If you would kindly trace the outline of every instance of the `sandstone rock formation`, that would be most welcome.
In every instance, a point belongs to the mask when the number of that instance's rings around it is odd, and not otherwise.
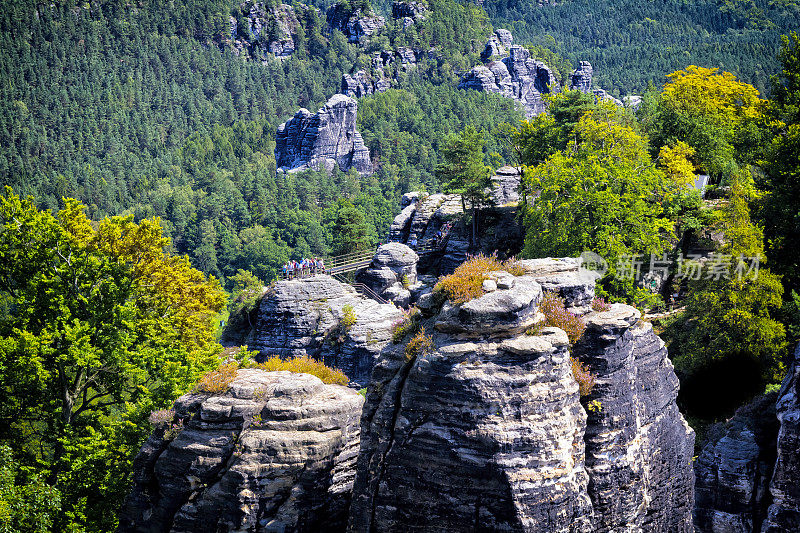
[[[494,273],[484,295],[462,305],[447,304],[424,324],[432,338],[431,350],[407,353],[402,345],[387,347],[372,376],[362,417],[362,438],[349,524],[349,531],[467,530],[522,531],[690,531],[693,477],[691,467],[693,434],[676,408],[677,381],[663,345],[649,326],[640,323],[637,310],[617,303],[605,313],[588,313],[588,338],[575,348],[599,376],[593,395],[581,401],[571,372],[568,341],[561,329],[544,328],[537,334],[528,329],[542,319],[537,307],[542,297],[541,279],[557,290],[569,267],[577,274],[576,261],[541,262],[526,266],[527,274],[515,277],[503,272]],[[585,406],[591,399],[601,402],[587,417]],[[580,294],[590,294],[591,277]]]
[[[591,63],[587,61],[581,61],[578,68],[571,74],[570,90],[578,90],[585,93],[590,93],[592,88],[592,81],[593,69]]]
[[[770,485],[770,493],[773,500],[762,528],[763,533],[774,533],[786,531],[800,531],[800,344],[794,354],[794,360],[778,394],[776,410],[780,427],[777,438],[777,457]]]
[[[420,257],[407,246],[393,241],[379,247],[371,263],[368,268],[359,272],[354,281],[364,284],[381,297],[401,307],[407,307],[411,302],[411,293],[409,288],[417,283],[417,263]]]
[[[707,441],[695,464],[696,482],[695,514],[694,519],[696,532],[751,532],[774,533],[800,530],[800,406],[798,402],[800,390],[800,344],[794,353],[794,360],[778,392],[759,397],[742,407],[729,421],[710,428]]]
[[[296,41],[300,23],[298,14],[292,6],[285,4],[276,4],[271,7],[259,2],[251,4],[245,20],[246,26],[240,28],[239,21],[234,17],[230,16],[230,35],[220,43],[229,46],[238,54],[253,59],[261,59],[269,55],[281,60],[288,58],[296,49]],[[295,4],[300,11],[317,10],[303,4]]]
[[[694,521],[696,532],[740,531],[745,532],[757,532],[761,530],[771,499],[769,485],[775,462],[778,422],[775,412],[775,403],[777,395],[773,393],[759,398],[738,410],[735,416],[728,421],[709,428],[707,441],[694,465],[696,479]]]
[[[190,393],[175,401],[175,423],[183,424],[181,430],[158,428],[145,443],[134,463],[134,486],[121,512],[119,532],[145,532],[164,531],[195,533],[226,531],[342,531],[346,522],[359,443],[359,418],[364,398],[356,392],[343,386],[326,385],[312,375],[242,369],[225,393],[220,394]]]
[[[631,307],[614,303],[609,311],[593,313],[586,316],[587,329],[573,351],[597,375],[596,384],[586,402],[599,401],[601,409],[589,409],[585,437],[586,454],[585,463],[589,478],[588,490],[594,511],[593,532],[625,531],[692,531],[692,511],[694,502],[692,460],[695,434],[680,414],[676,402],[679,384],[663,342],[654,333],[650,324],[641,322],[639,312]]]
[[[430,246],[438,233],[447,223],[451,224],[442,252],[421,258],[420,268],[441,273],[450,273],[466,259],[470,248],[471,230],[462,220],[463,211],[459,195],[436,194],[423,197],[418,192],[405,194],[401,205],[402,211],[395,218],[390,228],[388,240],[406,243],[416,240],[419,246]],[[518,189],[520,181],[519,171],[513,167],[502,167],[492,179],[493,187],[488,191],[495,205],[481,209],[481,226],[489,230],[479,232],[478,241],[472,249],[488,254],[498,251],[502,257],[509,257],[519,252],[519,245],[522,241],[523,231],[520,222],[516,216],[516,204],[519,199]]]
[[[530,52],[522,46],[512,44],[513,38],[507,30],[498,29],[490,39],[481,57],[488,63],[475,67],[464,75],[458,87],[462,89],[472,89],[480,91],[497,93],[521,103],[528,118],[544,112],[546,107],[542,94],[560,91],[559,83],[551,69],[542,62],[530,58]]]
[[[402,317],[402,312],[393,305],[380,304],[359,294],[351,287],[325,275],[318,275],[307,279],[278,282],[262,299],[252,337],[248,341],[250,348],[260,351],[259,360],[275,355],[283,357],[309,355],[345,372],[355,385],[364,385],[368,380],[373,366],[390,340],[392,324]],[[349,327],[342,326],[345,305],[351,306],[357,321]]]
[[[381,29],[385,24],[385,18],[376,15],[370,10],[369,12],[365,11],[360,8],[354,10],[344,3],[336,3],[327,10],[326,17],[327,24],[330,28],[339,30],[347,37],[349,42],[354,43],[365,43],[369,37]]]
[[[340,93],[330,98],[326,104],[313,115],[302,107],[293,118],[277,127],[275,157],[278,168],[285,171],[295,172],[311,168],[332,170],[336,164],[343,172],[354,167],[360,174],[372,174],[372,166],[369,153],[356,127],[357,101]]]
[[[400,20],[404,28],[406,28],[424,19],[428,8],[426,4],[416,1],[401,1],[395,0],[392,4],[392,18],[396,20]]]

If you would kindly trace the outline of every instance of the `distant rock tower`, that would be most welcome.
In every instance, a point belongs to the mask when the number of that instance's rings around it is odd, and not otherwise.
[[[581,61],[578,69],[573,72],[571,79],[570,90],[579,90],[584,93],[590,93],[591,91],[593,69],[591,63],[587,61]]]
[[[367,175],[373,172],[368,150],[360,134],[356,129],[357,103],[353,98],[337,93],[315,114],[311,114],[307,109],[301,108],[292,118],[277,128],[275,155],[277,166],[282,171],[297,172],[311,168],[332,171],[337,164],[343,172],[353,168],[363,175]]]

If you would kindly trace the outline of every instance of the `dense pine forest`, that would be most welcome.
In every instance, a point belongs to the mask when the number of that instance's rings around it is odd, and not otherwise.
[[[117,512],[131,484],[133,460],[161,411],[220,365],[219,321],[253,307],[287,261],[382,243],[407,191],[460,194],[474,243],[490,175],[504,163],[522,168],[522,198],[515,215],[526,235],[518,247],[524,257],[567,257],[591,250],[608,259],[610,270],[597,284],[597,296],[659,314],[653,323],[666,343],[682,387],[679,405],[702,439],[709,424],[723,419],[755,395],[777,388],[800,332],[800,280],[796,248],[800,233],[800,36],[800,6],[792,0],[680,1],[566,0],[562,2],[425,0],[426,16],[407,24],[392,18],[392,2],[353,0],[338,3],[349,13],[385,16],[387,26],[360,42],[329,26],[325,12],[333,0],[291,5],[291,54],[280,58],[264,51],[264,42],[281,37],[280,3],[232,0],[142,1],[6,0],[0,9],[0,346],[0,531],[113,531],[118,525]],[[276,129],[302,107],[314,112],[341,89],[343,74],[375,73],[374,61],[401,48],[419,50],[415,66],[388,65],[389,90],[358,97],[358,126],[376,172],[308,171],[285,173],[276,170]],[[575,90],[545,96],[549,112],[526,120],[516,101],[494,93],[457,88],[463,75],[478,64],[489,36],[504,27],[537,59],[546,61],[566,88],[579,60],[594,64],[596,85],[617,96],[642,95],[637,110]],[[677,260],[696,248],[706,251],[693,280],[664,279],[660,288],[650,289],[621,274],[622,258],[643,255]],[[708,276],[720,256],[741,272],[746,258],[760,258],[759,269],[737,276]],[[691,186],[697,174],[708,174],[712,185],[705,199]],[[251,364],[247,349],[226,355],[231,366]],[[260,8],[268,23],[255,31],[247,16]]]
[[[747,0],[705,0],[694,2],[679,0],[655,0],[643,2],[632,0],[569,0],[553,2],[532,0],[486,0],[483,5],[495,26],[508,28],[522,40],[554,49],[572,61],[588,60],[596,67],[598,84],[618,96],[643,93],[651,83],[660,87],[664,75],[690,64],[723,69],[754,85],[762,94],[769,91],[769,78],[778,68],[776,54],[781,34],[800,25],[800,5],[793,1]]]

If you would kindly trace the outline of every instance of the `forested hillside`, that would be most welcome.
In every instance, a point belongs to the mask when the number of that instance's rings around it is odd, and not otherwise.
[[[61,197],[75,197],[87,204],[90,218],[132,212],[138,219],[158,215],[177,252],[188,253],[196,267],[222,278],[244,267],[270,280],[277,266],[292,257],[326,253],[334,244],[333,226],[338,209],[354,203],[364,215],[370,237],[375,243],[388,226],[401,194],[411,189],[438,188],[432,170],[437,162],[436,148],[443,137],[469,123],[487,132],[501,122],[518,117],[512,103],[498,96],[456,90],[455,71],[474,63],[490,28],[485,13],[477,7],[448,0],[433,2],[433,14],[410,37],[415,45],[437,49],[439,57],[402,76],[398,91],[361,100],[360,128],[376,160],[384,163],[373,178],[361,181],[337,174],[330,176],[311,172],[288,179],[275,179],[274,134],[277,126],[302,106],[314,111],[340,88],[342,74],[367,61],[369,50],[351,43],[337,30],[326,32],[324,16],[313,9],[298,10],[303,28],[295,53],[284,62],[268,56],[258,61],[244,59],[222,44],[230,16],[241,17],[253,4],[233,0],[182,2],[175,6],[160,2],[143,2],[138,8],[122,2],[38,4],[28,0],[12,0],[0,12],[0,180],[24,195],[33,194],[40,206],[57,210]],[[388,28],[391,40],[408,39],[407,34]],[[379,45],[393,46],[385,37]]]
[[[769,87],[768,78],[779,68],[775,58],[780,45],[780,35],[800,25],[800,6],[793,0],[778,1],[766,0],[655,0],[643,2],[635,0],[568,0],[553,2],[534,0],[486,0],[483,4],[495,26],[508,28],[520,40],[554,48],[573,61],[588,60],[596,67],[598,85],[618,96],[642,93],[652,81],[657,87],[663,83],[665,75],[689,64],[720,68],[732,72],[764,93]]]

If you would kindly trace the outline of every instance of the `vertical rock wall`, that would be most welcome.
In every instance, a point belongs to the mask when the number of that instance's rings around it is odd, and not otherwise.
[[[338,94],[330,98],[326,104],[313,116],[308,110],[302,108],[288,121],[280,125],[277,130],[275,155],[277,167],[285,171],[301,171],[309,168],[333,170],[336,165],[344,172],[354,167],[360,174],[372,174],[372,167],[368,150],[356,128],[357,101],[344,95]]]
[[[176,401],[174,420],[183,423],[183,429],[173,435],[163,429],[156,430],[144,446],[134,462],[134,487],[121,512],[119,532],[215,533],[222,531],[343,531],[347,516],[359,438],[359,419],[363,398],[353,390],[335,385],[325,385],[313,375],[266,371],[241,370],[226,392],[220,394],[196,393],[185,395]]]

